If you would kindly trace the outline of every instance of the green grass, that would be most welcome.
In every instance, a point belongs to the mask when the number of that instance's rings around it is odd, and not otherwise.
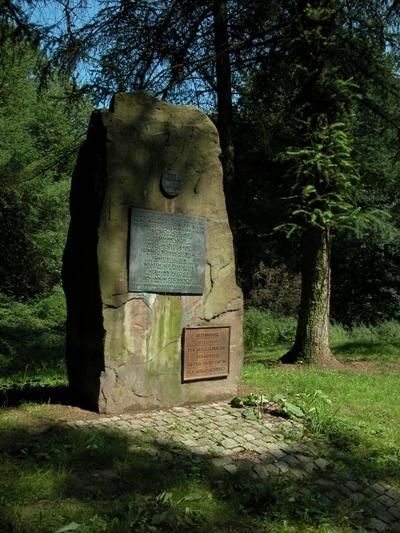
[[[397,399],[400,388],[400,373],[379,372],[371,374],[352,371],[346,371],[311,369],[301,369],[297,371],[290,371],[279,367],[269,368],[262,364],[247,364],[244,368],[242,379],[243,384],[263,392],[270,398],[277,393],[282,393],[295,403],[301,406],[313,405],[315,391],[322,391],[332,402],[328,407],[320,408],[320,431],[316,437],[330,438],[336,430],[356,436],[360,446],[378,453],[380,463],[388,457],[390,463],[392,452],[399,460],[400,440],[400,404]],[[313,420],[314,426],[316,430],[318,420]]]

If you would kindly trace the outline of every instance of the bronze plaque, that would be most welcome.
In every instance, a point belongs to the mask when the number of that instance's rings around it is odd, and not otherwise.
[[[221,377],[226,377],[229,373],[230,339],[230,327],[205,327],[203,328],[186,328],[184,331],[183,354],[183,382],[188,381]]]
[[[205,234],[206,220],[177,214],[164,213],[136,208],[131,208],[131,214],[129,264],[129,292],[138,292],[168,293],[189,294],[203,294],[204,288],[205,262]]]

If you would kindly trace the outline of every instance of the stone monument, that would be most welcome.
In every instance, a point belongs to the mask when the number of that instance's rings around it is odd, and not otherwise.
[[[218,134],[212,122],[196,108],[177,106],[160,101],[145,93],[115,95],[109,109],[93,112],[86,141],[81,148],[72,181],[70,200],[71,218],[63,265],[63,283],[67,301],[67,367],[71,391],[78,405],[105,413],[113,413],[136,409],[158,408],[231,397],[236,394],[243,355],[242,338],[242,294],[236,283],[232,237],[227,217],[223,189]]]

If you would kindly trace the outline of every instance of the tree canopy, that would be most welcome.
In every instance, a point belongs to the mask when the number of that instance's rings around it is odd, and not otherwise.
[[[358,250],[359,268],[366,268],[363,254],[372,248],[380,258],[389,257],[395,270],[398,242],[398,148],[400,87],[398,82],[400,5],[397,1],[357,0],[269,0],[192,0],[101,0],[88,4],[69,1],[57,3],[63,22],[58,30],[54,24],[42,40],[49,61],[39,61],[41,74],[49,72],[53,66],[76,83],[62,83],[64,93],[88,94],[104,103],[113,92],[143,89],[178,103],[194,103],[206,109],[218,123],[222,144],[228,208],[235,236],[240,278],[247,295],[251,294],[259,263],[267,270],[285,262],[288,275],[296,277],[303,256],[302,304],[299,321],[310,332],[310,302],[322,300],[322,307],[315,313],[324,320],[325,333],[329,319],[330,268],[333,264],[333,317],[348,322],[352,313],[344,277],[350,269],[351,250]],[[39,156],[43,166],[47,147],[52,146],[58,155],[68,153],[73,118],[55,115],[56,133],[50,136],[54,123],[48,120],[52,97],[35,104],[35,97],[29,94],[39,125],[33,133],[25,127],[25,115],[13,133],[21,152],[15,158],[20,166],[11,171],[13,162],[4,155],[4,176],[34,175],[30,162]],[[28,22],[19,2],[9,2],[1,14],[17,28]],[[399,308],[397,277],[392,276],[384,282],[391,287],[381,301],[389,301],[395,315]],[[61,186],[64,169],[61,164],[45,185]],[[39,243],[38,223],[28,223],[21,233],[35,236],[31,242]],[[324,274],[324,293],[315,294],[315,277],[322,267]],[[358,311],[365,320],[373,320],[371,307],[366,302]],[[31,88],[38,85],[39,69],[26,81]],[[290,244],[277,228],[292,236]],[[6,106],[14,106],[6,90]],[[42,190],[38,181],[35,194],[38,199]],[[306,358],[303,346],[295,356]],[[49,95],[57,84],[53,79]]]

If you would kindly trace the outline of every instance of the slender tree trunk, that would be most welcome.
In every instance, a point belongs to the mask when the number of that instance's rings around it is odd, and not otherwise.
[[[330,350],[329,343],[329,321],[331,270],[330,261],[331,239],[329,229],[309,226],[304,230],[302,247],[303,251],[301,300],[295,341],[292,349],[279,360],[284,363],[292,363],[301,361],[321,366],[331,366],[337,363]]]
[[[231,68],[229,54],[229,42],[227,20],[227,4],[226,0],[214,0],[213,7],[214,29],[214,40],[216,59],[217,102],[218,120],[218,127],[220,138],[225,187],[229,187],[234,178],[234,154],[233,131],[232,95],[231,84]]]

